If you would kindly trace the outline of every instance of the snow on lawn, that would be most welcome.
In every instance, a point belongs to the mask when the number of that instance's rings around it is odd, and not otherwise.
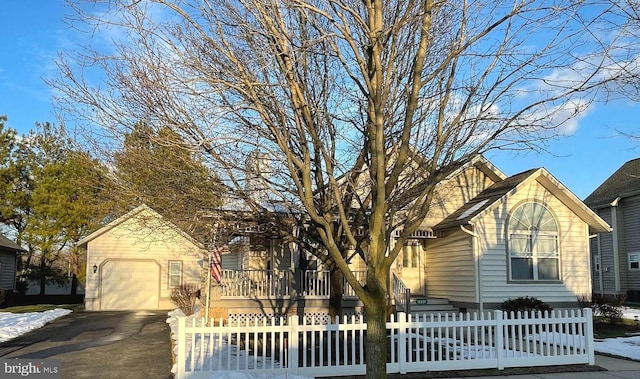
[[[17,337],[30,331],[41,327],[55,319],[71,313],[71,310],[58,308],[41,312],[18,313],[0,312],[0,342],[4,342]]]
[[[595,351],[601,353],[609,354],[636,360],[640,360],[640,335],[636,336],[615,338],[609,338],[600,340],[596,339],[595,342]],[[634,309],[626,307],[623,310],[623,318],[633,320],[637,317],[640,318],[640,309]]]
[[[263,360],[262,357],[251,357],[243,350],[239,350],[236,346],[228,344],[225,339],[219,340],[214,338],[214,345],[217,345],[218,352],[212,357],[208,359],[204,358],[202,363],[199,354],[209,351],[209,339],[200,340],[200,336],[196,336],[196,341],[187,340],[187,350],[189,353],[192,342],[201,348],[196,350],[196,354],[193,358],[194,369],[199,370],[204,369],[214,371],[207,378],[209,379],[308,379],[308,377],[299,376],[288,374],[263,374],[233,371],[218,370],[218,367],[226,367],[230,366],[245,367],[251,368],[256,367],[273,368],[279,368],[279,363],[267,357]],[[167,323],[169,324],[171,331],[171,337],[174,341],[173,347],[175,356],[177,356],[177,339],[178,317],[184,317],[184,314],[179,308],[168,313]],[[198,310],[188,319],[200,319]],[[192,359],[187,358],[187,370],[192,363]],[[172,371],[175,374],[177,370],[177,364],[173,364]],[[231,362],[227,362],[230,358]]]

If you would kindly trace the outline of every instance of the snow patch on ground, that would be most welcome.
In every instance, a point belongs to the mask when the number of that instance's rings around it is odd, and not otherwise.
[[[47,323],[72,312],[72,310],[56,308],[56,309],[40,312],[18,313],[0,312],[0,342],[4,342],[10,340],[26,333],[32,330],[40,328],[47,324]]]
[[[599,353],[603,353],[627,358],[635,360],[640,360],[640,335],[637,336],[613,338],[609,338],[600,340],[595,340],[594,346],[595,344],[594,350]],[[640,309],[632,309],[624,306],[623,313],[623,318],[633,320],[637,317],[640,319]]]

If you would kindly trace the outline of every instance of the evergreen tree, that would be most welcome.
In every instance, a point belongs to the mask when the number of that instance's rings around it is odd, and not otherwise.
[[[115,174],[122,190],[118,195],[121,201],[126,201],[120,205],[126,209],[144,203],[160,213],[171,221],[186,230],[195,228],[195,215],[200,211],[220,205],[219,182],[213,173],[199,160],[195,150],[190,148],[179,135],[167,127],[154,128],[144,123],[138,123],[130,133],[125,136],[124,143],[121,151],[115,154]]]
[[[74,244],[98,227],[111,208],[104,195],[109,182],[104,169],[86,153],[74,149],[70,139],[64,135],[64,131],[48,123],[41,124],[37,123],[34,129],[18,140],[14,131],[8,130],[0,133],[3,142],[0,174],[3,180],[1,212],[2,222],[14,228],[18,242],[26,246],[28,251],[24,263],[24,278],[40,281],[40,294],[44,294],[46,283],[52,281],[61,282],[67,272],[72,278],[72,295],[77,290],[77,278],[82,272],[84,257]]]

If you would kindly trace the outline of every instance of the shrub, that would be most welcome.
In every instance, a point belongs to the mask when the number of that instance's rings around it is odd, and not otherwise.
[[[0,306],[2,306],[4,302],[5,298],[6,291],[7,290],[0,288]]]
[[[550,306],[537,298],[525,296],[512,299],[508,299],[501,304],[501,309],[504,311],[517,313],[518,311],[527,313],[541,311],[541,312],[554,310]]]
[[[611,324],[616,324],[620,322],[623,316],[623,306],[626,301],[626,295],[601,296],[599,295],[589,299],[589,296],[583,296],[578,298],[578,302],[581,307],[589,307],[593,309],[594,316],[599,319],[607,322]]]
[[[195,284],[183,284],[178,287],[173,289],[172,289],[170,297],[172,302],[180,309],[181,309],[186,316],[192,315],[195,311],[195,306],[198,298],[199,290],[198,286]]]

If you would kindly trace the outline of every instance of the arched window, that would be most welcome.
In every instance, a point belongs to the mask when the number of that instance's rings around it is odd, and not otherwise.
[[[508,240],[510,279],[514,281],[560,281],[560,259],[558,245],[558,227],[555,219],[549,210],[539,203],[530,202],[521,205],[511,213],[508,223]]]

